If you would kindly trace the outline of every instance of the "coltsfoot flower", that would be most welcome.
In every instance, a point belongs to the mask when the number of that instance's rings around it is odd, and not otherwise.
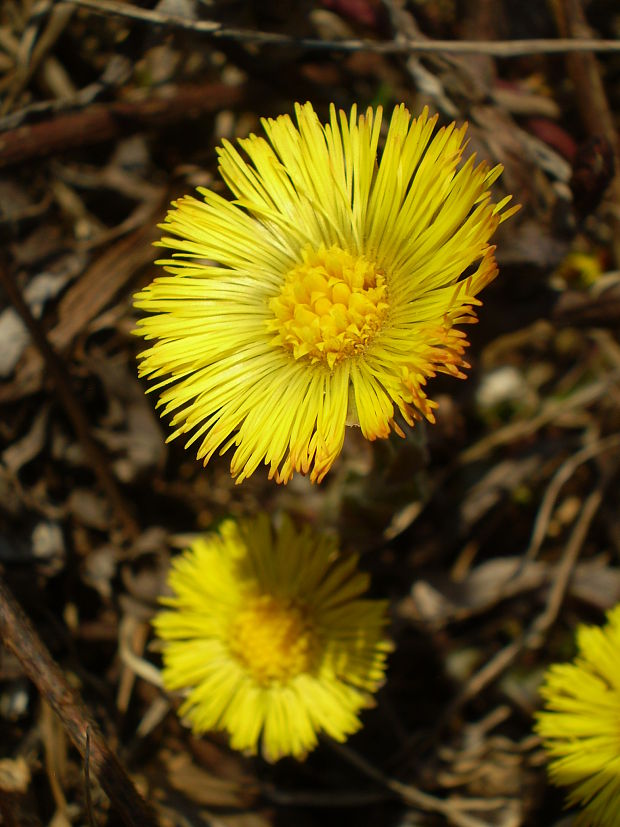
[[[161,599],[168,608],[154,619],[155,632],[164,642],[162,679],[167,690],[189,690],[180,710],[197,734],[213,730],[228,731],[232,748],[261,754],[270,762],[288,754],[300,759],[317,744],[317,734],[323,732],[341,742],[361,727],[359,711],[373,704],[372,695],[383,682],[387,655],[392,646],[385,636],[387,602],[362,598],[368,586],[368,576],[358,571],[356,556],[341,557],[334,539],[313,534],[308,528],[298,531],[287,517],[276,531],[265,514],[250,520],[224,522],[217,533],[205,534],[173,562],[168,582],[175,596]]]
[[[586,805],[574,822],[576,827],[616,827],[620,822],[620,604],[608,613],[608,622],[603,628],[580,626],[577,631],[578,653],[573,663],[552,665],[547,671],[541,691],[545,708],[537,716],[536,728],[550,757],[549,772],[551,783],[560,786],[572,786],[566,805]]]
[[[426,397],[425,382],[439,371],[463,378],[467,339],[454,325],[475,322],[476,295],[498,274],[490,239],[498,224],[517,209],[504,209],[511,197],[492,204],[489,189],[503,169],[471,158],[461,165],[466,126],[450,125],[434,133],[437,117],[429,118],[427,108],[414,120],[403,104],[394,109],[382,154],[378,157],[382,110],[369,108],[364,116],[331,109],[330,122],[322,126],[310,103],[295,106],[297,127],[288,115],[261,121],[268,140],[254,135],[239,141],[244,157],[227,140],[219,150],[219,171],[235,198],[231,203],[210,190],[198,188],[202,199],[182,196],[167,216],[160,245],[177,251],[160,262],[169,274],[158,278],[136,296],[136,307],[155,315],[140,319],[137,332],[155,344],[141,354],[140,374],[155,381],[164,414],[172,414],[173,435],[191,434],[186,446],[198,443],[198,457],[206,464],[213,454],[234,447],[230,470],[239,483],[264,462],[278,482],[287,482],[297,470],[320,482],[342,449],[346,424],[358,424],[367,439],[386,438],[392,430],[402,435],[396,415],[411,425],[421,417],[433,422],[435,403]]]

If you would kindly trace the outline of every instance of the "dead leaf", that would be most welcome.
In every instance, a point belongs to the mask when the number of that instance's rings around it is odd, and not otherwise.
[[[252,788],[250,784],[222,779],[198,766],[187,753],[174,754],[164,749],[160,755],[166,768],[169,783],[175,790],[185,795],[191,800],[204,806],[215,807],[228,807],[242,809],[248,808],[256,798],[256,789]]]
[[[30,768],[23,757],[19,756],[14,759],[8,758],[0,759],[0,790],[6,793],[24,793],[27,791],[31,778]]]

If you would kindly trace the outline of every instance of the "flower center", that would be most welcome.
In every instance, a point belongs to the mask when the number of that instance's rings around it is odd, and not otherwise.
[[[276,342],[291,351],[295,359],[307,356],[312,363],[323,362],[331,369],[341,360],[361,353],[372,340],[381,327],[388,310],[386,277],[373,263],[360,255],[353,255],[333,245],[330,249],[321,248],[317,251],[303,251],[303,262],[292,269],[286,276],[280,295],[271,299],[269,305],[275,318],[269,322],[269,330],[277,333]]]
[[[236,617],[229,630],[229,647],[231,652],[252,675],[258,684],[286,683],[299,674],[311,670],[318,650],[318,639],[306,614],[298,607],[289,602],[281,601],[269,595],[262,595],[248,599],[245,607]]]

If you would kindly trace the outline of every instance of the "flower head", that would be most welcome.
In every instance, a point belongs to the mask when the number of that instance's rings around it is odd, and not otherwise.
[[[339,556],[334,539],[315,535],[307,528],[298,533],[289,519],[284,517],[280,528],[274,532],[266,514],[251,520],[223,522],[218,532],[203,536],[173,562],[169,582],[175,596],[161,599],[168,608],[154,619],[155,631],[165,642],[163,680],[167,690],[190,690],[180,710],[197,734],[210,730],[228,731],[232,747],[254,753],[259,749],[268,761],[289,755],[301,758],[317,744],[317,733],[324,732],[340,742],[360,728],[359,712],[372,704],[372,694],[383,682],[386,656],[391,647],[385,636],[386,602],[361,598],[368,585],[368,576],[357,571],[357,558]]]
[[[199,189],[202,201],[188,195],[176,202],[166,218],[161,245],[176,252],[160,262],[170,275],[157,278],[136,296],[136,306],[154,315],[140,320],[137,332],[155,343],[141,354],[140,374],[155,380],[164,414],[172,414],[173,436],[192,434],[187,444],[198,443],[198,457],[204,460],[235,446],[230,470],[240,483],[264,461],[277,481],[287,482],[296,470],[320,482],[342,449],[346,424],[358,424],[367,439],[386,438],[392,430],[402,435],[397,413],[409,424],[423,417],[433,422],[436,404],[425,396],[425,382],[439,371],[463,378],[467,339],[454,325],[475,321],[476,294],[496,276],[497,269],[490,238],[499,223],[517,209],[503,210],[510,198],[492,204],[489,188],[503,170],[470,158],[461,166],[466,126],[440,128],[433,137],[437,117],[429,118],[427,109],[415,120],[402,104],[394,109],[380,159],[377,155],[383,111],[370,109],[358,117],[355,105],[349,116],[331,106],[330,122],[322,126],[310,103],[296,106],[297,127],[288,116],[262,120],[267,139],[254,135],[239,141],[244,157],[227,141],[219,150],[219,171],[236,199],[230,202],[209,190]]]
[[[552,783],[559,786],[569,785],[573,788],[567,799],[567,805],[583,804],[586,808],[574,823],[583,827],[613,827],[618,824],[620,809],[620,604],[608,613],[608,623],[603,628],[580,626],[577,631],[578,653],[573,663],[552,665],[547,672],[541,691],[545,709],[538,714],[536,728],[550,757],[549,773]]]

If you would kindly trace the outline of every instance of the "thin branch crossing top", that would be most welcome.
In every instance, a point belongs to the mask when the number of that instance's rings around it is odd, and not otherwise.
[[[440,40],[400,38],[388,41],[376,41],[360,39],[325,40],[314,38],[296,37],[274,32],[259,31],[251,29],[226,27],[218,22],[206,20],[196,20],[176,15],[171,15],[112,0],[64,0],[69,4],[75,5],[101,15],[122,17],[143,23],[175,29],[183,29],[214,38],[274,46],[296,46],[302,49],[349,53],[363,51],[386,54],[433,53],[471,54],[483,54],[501,58],[509,58],[535,54],[556,54],[573,52],[620,53],[620,40],[568,38],[477,41],[465,40]]]

